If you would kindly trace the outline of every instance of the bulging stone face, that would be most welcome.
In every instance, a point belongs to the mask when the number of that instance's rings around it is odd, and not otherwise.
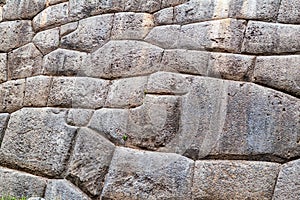
[[[147,199],[151,200],[158,199],[191,199],[191,195],[189,189],[191,186],[192,171],[193,161],[181,156],[175,154],[157,153],[134,150],[123,148],[117,148],[112,160],[106,181],[103,189],[102,198],[105,199]]]
[[[27,169],[38,174],[44,174],[50,176],[59,176],[65,168],[70,147],[71,149],[72,140],[75,135],[76,129],[65,124],[65,118],[66,112],[58,109],[38,108],[24,108],[11,115],[0,150],[1,158],[0,157],[1,162],[12,166],[16,166]]]
[[[37,33],[33,39],[33,42],[37,47],[44,55],[49,53],[57,48],[58,48],[60,40],[59,35],[59,29],[57,28],[53,28],[55,29],[52,29],[44,31]]]

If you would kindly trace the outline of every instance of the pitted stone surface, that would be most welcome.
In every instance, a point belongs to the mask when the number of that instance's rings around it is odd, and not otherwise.
[[[279,8],[278,20],[279,22],[288,23],[292,23],[299,24],[300,22],[300,17],[299,19],[300,13],[300,1],[298,0],[282,0],[281,3],[280,10]]]
[[[41,52],[45,55],[58,48],[60,40],[59,35],[60,30],[57,28],[53,28],[55,29],[52,29],[44,31],[37,33],[33,39],[33,42]]]

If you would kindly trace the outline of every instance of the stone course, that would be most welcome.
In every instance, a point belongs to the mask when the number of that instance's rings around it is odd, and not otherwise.
[[[294,0],[67,0],[0,0],[0,198],[6,194],[18,197],[24,196],[34,200],[117,200],[121,199],[135,200],[169,199],[180,200],[245,199],[294,200],[300,198],[300,55],[300,0]]]

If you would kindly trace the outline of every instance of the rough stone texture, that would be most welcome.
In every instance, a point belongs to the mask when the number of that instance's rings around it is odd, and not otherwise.
[[[300,173],[300,160],[297,160],[290,162],[283,165],[279,174],[277,182],[274,193],[273,200],[277,200],[284,199],[288,200],[299,199],[300,197],[300,192],[299,187],[300,183],[299,179]]]
[[[8,0],[4,7],[3,16],[4,19],[9,20],[26,19],[30,19],[33,17],[45,8],[46,2],[46,0]]]
[[[7,113],[0,113],[0,147],[1,145],[5,130],[7,127],[7,125],[9,118],[10,115]]]
[[[43,196],[45,188],[46,188],[47,179],[31,175],[31,174],[24,173],[19,171],[15,171],[7,168],[0,167],[0,190],[1,196],[4,194],[8,194],[11,196],[21,198],[21,197],[36,196]]]
[[[57,78],[53,78],[52,85],[49,96],[48,102],[48,106],[74,107],[77,108],[90,108],[95,109],[103,107],[105,102],[109,81],[99,79],[78,77],[59,77]]]
[[[134,78],[129,78],[121,79],[114,81],[112,81],[112,85],[110,87],[110,91],[109,91],[105,106],[108,107],[113,107],[117,108],[118,107],[122,108],[127,107],[135,107],[139,106],[144,103],[143,102],[144,99],[147,82],[147,77],[132,77]]]
[[[52,79],[50,77],[44,76],[38,76],[34,77],[31,77],[26,79],[26,84],[24,100],[24,106],[43,107],[47,106],[47,103],[50,90],[51,83]]]
[[[242,161],[196,161],[194,175],[192,191],[193,199],[234,199],[238,200],[247,199],[271,199],[280,165],[275,163]]]
[[[123,39],[143,39],[153,27],[154,26],[153,17],[152,15],[144,13],[136,13],[130,12],[128,13],[119,13],[115,14],[113,23],[113,27],[111,33],[111,39],[116,39],[114,40]]]
[[[52,200],[56,199],[63,200],[71,200],[69,199],[76,200],[91,200],[89,197],[72,184],[65,180],[61,180],[57,179],[56,181],[55,179],[48,182],[45,194],[45,199],[48,200]]]
[[[70,49],[75,49],[77,50],[90,52],[96,48],[103,46],[106,43],[109,38],[112,25],[113,17],[113,15],[109,14],[105,15],[102,15],[89,18],[79,21],[79,24],[77,29],[73,32],[67,35],[62,37],[61,42],[62,47],[64,47]]]
[[[79,126],[77,127],[86,126],[88,124],[93,114],[93,110],[83,109],[71,109],[68,111],[68,115],[66,120],[69,125],[74,126]]]
[[[157,25],[162,25],[171,24],[173,23],[174,15],[174,8],[172,7],[168,8],[166,8],[159,11],[155,13],[154,12],[153,18],[154,16],[154,23]]]
[[[0,83],[7,81],[7,54],[2,53],[1,55],[0,53]]]
[[[277,53],[298,52],[300,48],[300,36],[299,32],[300,30],[300,26],[296,25],[290,25],[270,23],[255,21],[249,21],[247,27],[245,37],[242,50],[243,52],[259,54],[266,53],[272,53],[276,54]]]
[[[126,200],[133,199],[147,199],[151,200],[158,199],[191,199],[190,189],[192,180],[192,171],[193,161],[181,156],[175,154],[157,153],[141,151],[124,148],[117,148],[113,157],[106,181],[103,189],[102,198],[105,199],[122,199]]]
[[[76,129],[66,125],[65,120],[66,112],[58,109],[40,108],[24,108],[11,114],[7,129],[4,136],[0,151],[1,158],[0,159],[1,163],[6,163],[11,166],[17,166],[21,168],[25,168],[37,174],[44,174],[50,176],[59,176],[65,168],[67,163],[66,163],[73,139],[75,135]]]
[[[142,12],[147,12],[152,13],[159,10],[161,6],[161,0],[129,0],[125,2],[125,11]]]
[[[87,128],[81,128],[78,133],[75,146],[71,158],[68,171],[68,177],[72,180],[78,185],[85,191],[93,195],[100,195],[103,187],[105,176],[107,174],[110,163],[114,152],[115,146],[110,142],[101,136],[97,133]]]
[[[300,58],[299,54],[294,56],[275,56],[261,57],[257,57],[256,62],[256,66],[254,72],[253,79],[254,77],[254,82],[258,83],[284,91],[288,92],[296,96],[300,97]]]
[[[91,54],[91,61],[90,66],[86,66],[84,70],[84,74],[88,76],[104,78],[113,78],[133,76],[148,74],[159,70],[161,57],[162,57],[163,49],[153,45],[148,44],[144,42],[138,41],[132,41],[123,40],[119,41],[111,41],[99,49],[95,52]]]
[[[4,7],[0,6],[0,23],[3,19],[3,8]],[[0,3],[0,5],[1,5],[1,4]]]
[[[60,35],[63,36],[68,34],[76,30],[78,26],[79,23],[77,22],[71,22],[73,23],[69,23],[61,26],[60,29]]]
[[[1,34],[0,43],[0,52],[2,51],[7,52],[15,48],[17,48],[28,43],[33,39],[34,33],[31,26],[31,21],[27,20],[19,20],[17,21],[9,21],[0,23],[0,36]]]
[[[280,10],[279,8],[278,20],[279,22],[288,23],[292,23],[299,24],[300,22],[300,1],[298,0],[282,0],[281,3]]]
[[[6,82],[0,85],[0,108],[0,112],[8,112],[10,113],[15,111],[19,109],[23,106],[23,99],[25,88],[25,81],[24,79],[20,79],[22,80],[10,81]]]
[[[8,78],[11,79],[17,79],[29,77],[36,75],[38,75],[42,73],[42,56],[41,52],[37,49],[33,43],[30,43],[17,49],[12,51],[11,53],[8,53],[8,60],[7,64],[8,70]]]
[[[53,28],[55,29],[52,29],[40,32],[36,34],[32,41],[43,54],[45,55],[58,48],[60,40],[59,35],[59,29],[57,28]]]

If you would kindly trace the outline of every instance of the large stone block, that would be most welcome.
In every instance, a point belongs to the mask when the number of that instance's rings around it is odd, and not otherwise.
[[[300,13],[300,1],[298,0],[282,0],[281,3],[280,10],[279,8],[278,21],[281,22],[286,23],[290,23],[299,24],[300,22],[300,17],[299,19]]]
[[[171,199],[179,199],[186,200],[191,199],[190,189],[192,180],[192,175],[193,161],[184,157],[174,154],[141,151],[124,148],[117,148],[113,157],[101,197],[104,199],[122,199],[127,200],[131,199],[138,200]]]
[[[12,196],[16,198],[27,197],[35,197],[42,196],[44,195],[44,191],[46,187],[47,181],[47,179],[31,175],[31,174],[24,173],[19,171],[15,171],[7,168],[0,167],[0,197],[3,195],[8,195]]]
[[[13,52],[8,53],[8,60],[7,64],[8,70],[8,78],[11,79],[18,79],[25,78],[37,75],[40,75],[42,72],[42,60],[43,56],[39,50],[37,49],[33,43],[30,43],[17,49],[12,51]]]
[[[27,20],[19,20],[17,21],[9,21],[0,23],[0,33],[1,37],[0,42],[0,52],[6,52],[24,45],[30,42],[34,36],[34,33],[31,26],[31,21]]]
[[[11,0],[7,1],[4,7],[3,16],[4,19],[9,20],[28,19],[30,19],[40,12],[45,8],[46,4],[46,0]]]
[[[75,128],[68,126],[65,122],[66,112],[58,109],[40,108],[24,108],[14,113],[12,113],[3,140],[0,153],[1,155],[1,163],[5,163],[10,166],[21,168],[25,168],[30,171],[36,174],[42,174],[50,176],[59,177],[65,168],[67,163],[68,156],[76,130]]]
[[[7,54],[3,53],[1,53],[0,56],[0,83],[2,83],[6,81],[7,81]]]
[[[92,116],[94,111],[89,109],[70,109],[69,111],[68,109],[68,114],[66,120],[69,125],[74,126],[81,127],[86,126],[89,122]]]
[[[152,13],[157,11],[160,10],[161,6],[161,0],[129,0],[125,2],[125,5],[124,9],[125,11],[138,12],[145,12]]]
[[[233,199],[237,200],[252,199],[256,199],[267,200],[272,198],[273,190],[279,170],[280,165],[276,163],[243,161],[196,161],[195,166],[193,184],[192,189],[193,199]]]
[[[60,38],[59,33],[60,32],[59,28],[56,28],[52,29],[44,31],[37,33],[33,39],[33,42],[41,52],[45,55],[58,48],[60,42]]]
[[[4,136],[5,131],[7,127],[7,125],[10,115],[7,113],[0,113],[0,145],[1,147],[2,140]]]
[[[300,159],[284,164],[281,168],[281,170],[278,177],[277,182],[274,193],[273,200],[282,200],[280,199],[290,200],[299,199],[300,197],[300,178],[299,180],[300,174]]]
[[[298,55],[290,56],[279,56],[257,57],[256,64],[253,76],[254,82],[258,83],[287,92],[300,97],[300,56]]]
[[[88,76],[95,77],[105,78],[112,79],[110,78],[126,77],[149,74],[156,71],[160,70],[160,63],[163,51],[163,49],[145,42],[137,41],[133,41],[122,40],[118,41],[111,41],[106,44],[95,52],[91,53],[91,60],[90,64],[83,69],[83,73]]]
[[[62,37],[61,40],[61,46],[68,49],[72,49],[76,50],[85,51],[89,52],[104,45],[108,40],[109,39],[113,21],[113,15],[111,14],[104,14],[106,15],[101,15],[84,19],[80,21],[77,29],[69,34]]]
[[[67,173],[68,178],[85,191],[93,195],[100,195],[104,183],[105,175],[107,174],[110,163],[114,152],[115,146],[110,142],[104,138],[99,134],[89,129],[85,128],[81,128],[78,133],[78,134],[72,155],[71,155],[69,167]]]
[[[159,11],[153,14],[154,21],[155,25],[163,25],[172,24],[174,20],[174,8],[172,7],[168,8],[166,8]]]

